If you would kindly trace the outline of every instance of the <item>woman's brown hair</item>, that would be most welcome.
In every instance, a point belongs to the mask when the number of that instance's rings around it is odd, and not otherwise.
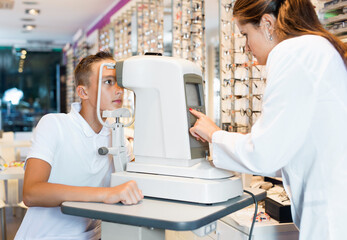
[[[259,26],[261,19],[264,14],[272,14],[277,18],[275,32],[280,41],[290,38],[305,35],[317,35],[325,38],[334,46],[341,56],[347,69],[347,46],[339,39],[324,28],[319,21],[318,17],[310,0],[237,0],[234,5],[233,11],[234,17],[236,17],[241,24],[245,24],[250,23]]]

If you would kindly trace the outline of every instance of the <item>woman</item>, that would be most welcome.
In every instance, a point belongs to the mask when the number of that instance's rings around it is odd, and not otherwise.
[[[217,167],[247,173],[263,175],[272,175],[276,172],[281,172],[286,191],[290,195],[293,219],[300,232],[300,239],[341,239],[345,236],[344,225],[347,208],[344,204],[347,196],[347,124],[347,49],[345,45],[321,26],[310,0],[236,0],[234,7],[234,16],[241,33],[247,37],[247,47],[255,56],[260,64],[266,64],[267,74],[267,84],[263,97],[263,108],[262,115],[254,125],[249,134],[241,134],[222,131],[211,120],[201,113],[194,110],[190,112],[199,118],[190,130],[191,134],[199,140],[208,141],[213,144],[213,155],[214,163]]]

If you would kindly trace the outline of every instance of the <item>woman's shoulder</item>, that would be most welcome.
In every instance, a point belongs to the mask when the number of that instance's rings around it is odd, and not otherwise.
[[[284,40],[274,47],[269,56],[269,64],[272,63],[282,61],[282,62],[290,59],[291,64],[299,64],[304,66],[308,69],[315,70],[328,63],[335,60],[339,58],[339,54],[333,45],[325,38],[320,36],[312,35],[305,35]]]
[[[333,45],[325,38],[321,36],[315,35],[302,35],[304,36],[300,36],[291,38],[284,40],[277,45],[274,49],[275,51],[284,52],[290,52],[294,54],[307,53],[305,52],[318,53],[331,53],[332,51],[336,51]]]

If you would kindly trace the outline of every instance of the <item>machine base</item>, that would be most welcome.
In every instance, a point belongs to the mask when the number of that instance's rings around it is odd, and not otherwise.
[[[242,182],[240,178],[236,177],[221,179],[210,180],[194,178],[180,177],[150,174],[127,172],[120,172],[116,173],[113,173],[111,177],[111,186],[119,185],[131,180],[137,181],[138,186],[142,191],[144,196],[183,201],[198,203],[209,204],[223,202],[243,194]]]

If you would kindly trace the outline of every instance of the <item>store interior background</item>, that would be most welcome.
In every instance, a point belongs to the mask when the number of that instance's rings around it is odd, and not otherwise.
[[[181,1],[161,0],[144,1],[126,0],[113,0],[87,1],[77,0],[47,1],[1,0],[0,17],[0,74],[1,128],[5,131],[32,131],[42,115],[52,112],[68,112],[70,103],[79,99],[74,94],[73,86],[72,71],[82,56],[95,53],[101,49],[105,49],[100,43],[100,36],[105,30],[113,27],[118,19],[127,12],[130,12],[132,24],[131,37],[132,45],[130,55],[143,54],[136,44],[138,39],[136,25],[136,9],[141,3],[145,4],[149,2],[159,4],[163,12],[163,50],[153,49],[169,56],[173,56],[173,15],[175,15],[175,4]],[[204,72],[207,114],[221,126],[221,104],[220,93],[223,80],[220,75],[219,60],[221,29],[221,15],[223,8],[232,0],[204,0],[203,40]],[[326,1],[313,0],[318,12],[323,8]],[[30,9],[38,9],[40,13],[32,15],[28,13]],[[106,49],[113,51],[114,39],[109,35],[111,49]],[[21,97],[20,101],[7,99],[10,95],[16,98]],[[132,102],[125,101],[125,106],[131,108]],[[191,1],[192,5],[202,1]]]
[[[72,71],[67,59],[72,50],[73,69],[78,61],[76,51],[77,44],[85,44],[86,54],[95,54],[100,48],[98,39],[100,31],[130,8],[134,9],[137,1],[117,0],[84,1],[80,0],[72,1],[65,0],[61,1],[42,1],[0,0],[3,7],[0,11],[0,74],[1,128],[5,131],[32,131],[42,115],[52,112],[68,112],[70,103],[78,99],[74,96],[66,96],[67,91],[66,86],[67,71]],[[218,1],[210,0],[205,3],[205,18],[206,40],[214,46],[218,46]],[[164,41],[165,49],[169,49],[172,45],[170,37],[172,25],[171,8],[171,0],[165,0],[160,4],[163,4],[164,18]],[[29,9],[39,9],[40,13],[34,16],[25,12]],[[132,55],[137,55],[136,44],[132,51]],[[133,25],[132,39],[136,32]],[[35,25],[34,29],[30,29],[27,25]],[[163,55],[171,55],[170,49]],[[6,10],[6,4],[13,8]],[[8,100],[9,96],[13,96],[12,102]],[[20,97],[20,101],[14,100]]]
[[[226,57],[230,55],[229,49],[236,50],[236,40],[237,29],[231,28],[233,39],[225,33],[225,28],[230,27],[226,20],[231,12],[229,5],[233,0],[133,0],[0,0],[0,130],[6,132],[32,132],[40,118],[47,113],[69,112],[71,102],[78,101],[74,91],[72,74],[74,68],[82,57],[103,50],[111,51],[117,60],[149,51],[160,52],[166,56],[178,56],[194,61],[202,67],[205,84],[205,98],[207,114],[222,128],[229,131],[248,132],[251,126],[256,120],[256,113],[252,117],[236,116],[236,104],[233,109],[226,107],[233,102],[226,96],[246,94],[233,88],[228,89],[228,78],[235,78],[237,70],[230,76],[226,74],[223,68],[230,65]],[[339,1],[339,14],[337,21],[333,21],[329,28],[338,33],[343,41],[347,43],[347,1]],[[145,5],[157,15],[154,22],[155,29],[150,29],[142,35],[139,20],[140,12],[145,19]],[[130,23],[127,40],[119,40],[132,42],[130,48],[119,55],[115,47],[121,47],[115,36],[125,28],[124,18]],[[323,24],[328,24],[327,16],[328,0],[312,0]],[[177,53],[175,46],[178,30],[182,39],[189,39],[191,46],[180,46],[181,52]],[[193,16],[187,25],[181,22],[179,29],[175,25],[179,16],[186,14]],[[133,96],[131,92],[126,92],[124,106],[133,109]],[[146,43],[151,37],[155,38],[157,48],[146,49]],[[14,217],[14,225],[10,229],[9,239],[13,236],[20,223]],[[255,73],[247,68],[254,78],[263,79],[264,72],[261,66],[256,67],[260,73],[255,78]],[[180,3],[194,7],[190,10],[179,13]],[[116,31],[116,24],[123,21],[123,29]],[[193,39],[194,32],[198,34],[199,44]],[[255,107],[250,102],[242,108]],[[247,87],[247,94],[253,95],[262,93],[250,92]],[[251,58],[249,63],[251,67],[255,60]],[[340,29],[335,31],[334,24]],[[234,43],[226,48],[225,44]],[[336,25],[340,21],[343,26]],[[254,113],[262,111],[258,108]],[[190,53],[184,54],[183,49]],[[254,86],[260,86],[258,82]],[[7,217],[11,222],[11,216]]]

